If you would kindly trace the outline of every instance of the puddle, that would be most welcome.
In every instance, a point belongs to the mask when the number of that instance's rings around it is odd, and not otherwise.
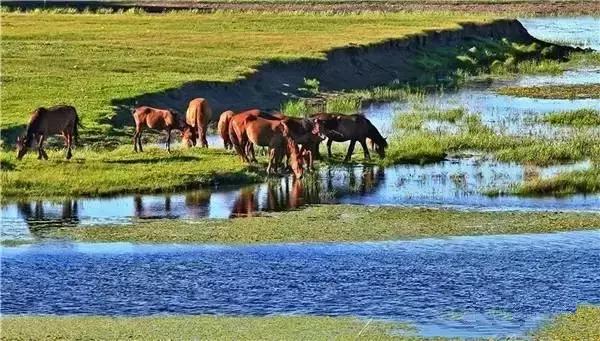
[[[2,239],[16,239],[41,237],[50,229],[62,226],[84,226],[94,224],[110,224],[129,223],[136,219],[153,218],[191,219],[196,218],[225,218],[246,216],[265,211],[280,211],[303,207],[308,204],[335,203],[378,205],[450,207],[459,209],[482,210],[539,210],[562,211],[600,211],[600,195],[579,195],[562,198],[547,197],[535,198],[525,198],[509,196],[489,197],[481,194],[481,190],[497,186],[507,186],[529,178],[548,177],[561,171],[584,169],[591,167],[589,162],[546,168],[521,166],[476,158],[450,160],[425,166],[411,165],[402,165],[386,168],[374,166],[337,166],[326,167],[312,180],[297,182],[289,178],[274,179],[266,183],[238,188],[228,188],[162,195],[137,195],[112,198],[95,198],[68,200],[61,202],[37,201],[5,204],[2,208]]]
[[[51,243],[2,248],[2,314],[115,315],[188,314],[222,314],[245,315],[295,314],[307,315],[348,316],[404,321],[414,324],[424,336],[484,337],[521,335],[548,316],[574,310],[579,303],[600,304],[600,289],[597,279],[600,268],[600,231],[549,234],[467,237],[371,243],[294,244],[231,246],[217,245],[169,245]]]

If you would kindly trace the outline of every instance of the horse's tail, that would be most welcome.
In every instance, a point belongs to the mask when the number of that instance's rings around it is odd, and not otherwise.
[[[83,126],[79,117],[79,116],[75,110],[75,117],[73,131],[73,137],[76,145],[77,144],[79,143],[79,128],[83,128]]]
[[[246,154],[244,151],[245,146],[242,146],[238,136],[234,122],[230,121],[230,123],[228,129],[229,138],[230,142],[235,150],[242,159],[246,160],[247,158]]]

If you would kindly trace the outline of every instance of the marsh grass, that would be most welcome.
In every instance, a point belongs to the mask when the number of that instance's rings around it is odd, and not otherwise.
[[[554,125],[569,126],[581,128],[583,127],[600,126],[600,111],[589,108],[577,109],[579,110],[565,111],[553,112],[539,118],[537,121]]]
[[[336,96],[327,99],[325,108],[327,112],[340,113],[349,114],[353,114],[359,112],[361,108],[362,104],[361,99],[353,96]]]
[[[65,160],[63,151],[48,151],[50,160],[44,161],[37,160],[34,152],[27,155],[20,161],[16,161],[14,153],[1,152],[3,166],[1,173],[2,199],[65,197],[80,196],[101,196],[125,193],[141,193],[164,192],[197,188],[219,183],[238,184],[255,182],[261,179],[261,175],[244,165],[236,156],[223,150],[194,148],[188,150],[174,149],[170,155],[162,148],[147,146],[143,153],[134,153],[129,145],[110,151],[104,150],[76,149],[72,160]]]
[[[205,243],[264,243],[297,242],[393,240],[436,236],[473,235],[562,231],[586,229],[597,229],[600,225],[600,215],[589,213],[542,213],[520,212],[471,212],[451,210],[343,205],[322,205],[308,207],[302,210],[265,214],[261,216],[241,219],[159,220],[148,220],[138,221],[130,225],[83,227],[69,227],[55,231],[54,236],[61,238],[65,237],[83,241],[115,241]]]
[[[39,340],[43,339],[70,340],[182,340],[342,340],[357,339],[357,335],[365,339],[391,339],[399,333],[414,331],[409,325],[396,322],[370,321],[349,317],[303,316],[224,316],[202,315],[197,316],[175,315],[134,317],[70,316],[5,316],[0,319],[3,334],[1,338],[13,340]]]
[[[518,87],[512,86],[499,88],[496,90],[499,94],[518,97],[524,97],[548,99],[576,99],[589,98],[596,99],[600,98],[600,84],[580,84],[576,85],[548,85],[540,86]]]
[[[532,179],[516,185],[506,190],[507,193],[516,195],[527,196],[536,196],[552,194],[553,195],[567,195],[579,193],[600,193],[600,166],[597,165],[588,170],[580,170],[561,173],[546,179]]]
[[[534,332],[532,336],[536,340],[600,340],[600,307],[591,305],[580,305],[574,312],[570,313],[560,314],[544,324]]]

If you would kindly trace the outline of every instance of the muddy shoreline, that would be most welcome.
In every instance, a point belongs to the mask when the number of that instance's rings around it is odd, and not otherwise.
[[[463,23],[461,29],[429,31],[422,34],[365,45],[352,45],[333,49],[326,52],[324,59],[301,59],[290,62],[270,61],[259,66],[255,72],[236,82],[189,82],[179,87],[129,98],[115,99],[112,103],[117,114],[110,123],[115,126],[130,125],[130,109],[136,105],[146,105],[160,107],[170,107],[183,112],[192,98],[203,97],[208,99],[215,112],[227,110],[241,111],[250,108],[279,109],[282,103],[295,98],[302,97],[303,93],[298,89],[304,87],[304,78],[315,78],[319,80],[321,91],[336,91],[366,89],[395,82],[413,84],[422,76],[423,71],[415,67],[412,62],[420,54],[431,49],[454,46],[479,39],[500,39],[505,38],[511,41],[523,43],[542,42],[531,36],[518,20],[501,19],[488,23]],[[439,69],[435,73],[436,78],[445,78],[458,64]],[[562,48],[566,54],[572,48]]]
[[[133,7],[142,8],[148,12],[162,12],[175,9],[195,9],[206,12],[221,10],[264,11],[295,11],[318,12],[335,12],[339,13],[363,11],[382,11],[389,12],[412,11],[482,12],[504,14],[510,13],[524,15],[598,15],[600,11],[600,1],[573,1],[569,0],[555,1],[537,1],[533,0],[492,2],[488,0],[470,1],[452,1],[430,0],[421,1],[409,0],[395,0],[355,1],[346,0],[334,1],[254,1],[235,2],[158,0],[154,1],[135,0],[129,1],[31,1],[12,1],[3,1],[3,6],[16,7],[30,9],[48,7],[72,7],[81,9],[88,8],[92,9],[99,8],[127,9]]]

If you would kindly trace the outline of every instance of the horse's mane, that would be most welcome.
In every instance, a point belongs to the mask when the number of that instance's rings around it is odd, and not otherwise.
[[[47,112],[46,108],[42,107],[38,108],[32,112],[30,120],[26,130],[26,139],[27,143],[33,143],[33,139],[35,133],[36,134],[39,128],[41,121],[43,115]]]
[[[378,130],[367,118],[362,115],[359,117],[362,117],[365,121],[368,127],[367,133],[367,137],[371,139],[374,143],[382,147],[386,148],[389,146],[388,145],[387,141],[383,137]]]

